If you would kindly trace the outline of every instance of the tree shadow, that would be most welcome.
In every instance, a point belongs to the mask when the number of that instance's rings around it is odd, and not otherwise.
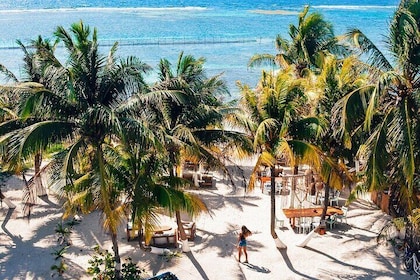
[[[313,277],[306,274],[300,272],[295,269],[287,253],[287,249],[281,249],[277,248],[280,253],[282,256],[285,262],[285,263],[289,269],[291,271],[303,278],[306,279],[314,280],[318,280],[320,278]]]
[[[365,276],[358,274],[354,273],[346,275],[340,275],[341,279],[376,279],[382,276],[390,276],[391,274],[395,276],[400,275],[399,269],[394,267],[392,263],[385,256],[381,257],[374,252],[373,251],[376,246],[366,247],[364,251],[370,251],[377,256],[379,262],[386,262],[385,267],[392,268],[390,271],[376,270],[358,266],[340,260],[330,255],[313,248],[307,246],[303,248],[308,250],[324,256],[330,259],[335,263],[344,266],[350,267],[354,271],[359,271],[364,272]],[[325,274],[337,275],[338,271],[333,272],[325,270],[322,272]]]
[[[9,209],[1,226],[2,231],[7,235],[7,238],[0,241],[3,249],[0,255],[0,279],[24,279],[28,277],[32,279],[46,279],[50,277],[51,272],[50,268],[54,263],[54,258],[51,254],[52,250],[57,245],[53,242],[50,242],[54,235],[54,227],[57,222],[58,218],[53,215],[47,220],[35,228],[35,234],[28,239],[24,239],[21,235],[12,233],[9,229],[10,225],[10,219],[15,209]],[[33,266],[34,262],[36,262],[37,266]],[[42,243],[41,246],[36,243]],[[15,228],[12,230],[20,230]],[[55,214],[50,212],[49,214]]]
[[[201,244],[203,247],[200,249],[196,249],[197,252],[203,251],[209,248],[213,250],[219,250],[218,254],[220,257],[224,257],[231,256],[236,253],[236,249],[238,234],[238,229],[233,225],[228,225],[227,232],[222,234],[218,234],[200,229],[197,230],[204,235],[209,236],[209,239],[205,240],[200,236],[201,240],[197,240],[197,244]],[[248,252],[258,251],[259,249],[264,247],[263,244],[257,241],[253,240],[252,242],[252,246],[247,246]],[[254,231],[253,234],[258,233]]]
[[[257,207],[259,206],[257,202],[261,200],[261,198],[257,196],[252,196],[230,195],[226,195],[220,194],[211,190],[206,190],[200,193],[200,198],[205,201],[208,208],[211,212],[211,209],[220,209],[227,206],[231,206],[243,212],[244,206],[250,206]]]
[[[194,256],[192,252],[188,252],[183,254],[187,255],[190,260],[194,266],[200,274],[201,278],[205,280],[209,280],[208,276],[207,275],[202,267],[199,263]]]
[[[6,235],[10,238],[13,239],[14,236],[13,235],[6,227],[6,226],[10,219],[15,209],[16,208],[9,208],[5,217],[2,223],[1,228]]]
[[[38,196],[38,198],[51,207],[59,207],[59,205],[53,202],[49,199],[48,195],[41,195],[43,196]]]

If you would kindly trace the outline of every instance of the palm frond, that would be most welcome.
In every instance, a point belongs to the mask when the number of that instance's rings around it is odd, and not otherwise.
[[[360,50],[361,53],[368,55],[368,59],[371,65],[375,67],[384,71],[389,71],[393,69],[392,65],[387,59],[385,55],[377,48],[373,42],[368,39],[363,32],[357,29],[353,29],[346,33],[345,35],[356,48]]]

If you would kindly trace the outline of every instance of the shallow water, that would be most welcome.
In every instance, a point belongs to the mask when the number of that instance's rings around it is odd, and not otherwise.
[[[397,5],[398,1],[326,1],[271,1],[267,0],[257,1],[201,1],[140,1],[129,0],[123,1],[102,1],[64,0],[58,1],[2,0],[0,4],[0,62],[18,74],[22,55],[16,47],[15,40],[19,39],[26,42],[38,35],[50,38],[58,25],[69,28],[72,23],[81,20],[92,28],[96,27],[105,52],[114,41],[120,41],[120,56],[135,55],[154,67],[163,56],[174,62],[180,51],[199,57],[204,56],[207,60],[206,67],[210,75],[223,72],[234,97],[237,93],[235,82],[239,80],[252,85],[256,83],[260,70],[256,69],[251,70],[246,67],[249,58],[256,53],[275,53],[273,40],[277,34],[287,37],[287,30],[290,23],[296,24],[298,14],[305,4],[310,4],[313,11],[320,11],[326,19],[334,24],[336,34],[340,34],[351,28],[359,28],[381,47],[385,46],[381,40],[386,33],[389,20]]]

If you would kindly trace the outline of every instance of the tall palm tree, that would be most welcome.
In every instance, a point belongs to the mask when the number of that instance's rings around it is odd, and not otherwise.
[[[69,57],[66,64],[49,64],[45,71],[44,79],[49,88],[28,89],[28,95],[23,111],[28,117],[34,114],[40,115],[44,118],[10,135],[9,149],[10,155],[14,158],[25,158],[37,151],[57,142],[64,143],[66,148],[55,160],[61,167],[59,182],[66,197],[70,200],[76,199],[75,194],[80,193],[81,188],[93,196],[98,197],[100,202],[85,208],[90,210],[98,209],[104,213],[104,227],[109,231],[111,235],[116,263],[116,275],[118,279],[121,265],[118,249],[117,238],[117,228],[121,221],[119,214],[124,213],[119,194],[120,190],[107,166],[104,151],[105,147],[112,146],[121,134],[122,120],[115,108],[133,94],[146,88],[142,75],[150,68],[135,57],[130,57],[125,60],[118,60],[115,55],[117,44],[113,46],[107,56],[100,55],[96,29],[91,33],[90,28],[81,22],[72,25],[68,33],[62,26],[56,29],[55,36],[62,41]],[[92,203],[92,198],[85,203]]]
[[[304,77],[306,70],[318,68],[318,64],[317,59],[321,56],[324,51],[333,52],[343,51],[343,49],[338,47],[337,40],[334,35],[332,24],[325,20],[321,14],[316,12],[309,13],[309,6],[305,6],[303,10],[298,17],[298,25],[289,24],[289,34],[290,40],[285,39],[280,35],[276,36],[275,45],[278,52],[276,55],[268,54],[259,54],[255,55],[250,59],[249,66],[257,66],[262,64],[277,65],[284,69],[294,64],[296,77]]]
[[[259,154],[256,164],[249,183],[249,189],[252,190],[256,181],[256,175],[261,166],[269,166],[271,170],[271,217],[270,224],[271,234],[278,248],[285,248],[286,246],[279,239],[275,231],[275,166],[277,159],[283,157],[287,158],[291,166],[295,169],[301,163],[307,163],[320,168],[320,152],[318,148],[307,141],[316,137],[320,131],[320,124],[317,119],[306,115],[308,105],[301,81],[293,79],[294,75],[294,71],[291,66],[287,69],[279,72],[275,75],[265,72],[264,71],[259,85],[256,90],[252,90],[248,87],[242,86],[241,90],[242,94],[241,104],[248,115],[249,123],[248,127],[254,139],[254,148]]]
[[[172,187],[178,188],[187,183],[179,184],[180,170],[186,160],[205,163],[211,167],[217,167],[227,171],[222,161],[234,147],[240,150],[246,148],[249,142],[242,133],[225,130],[223,126],[224,116],[231,111],[223,105],[219,97],[228,93],[225,83],[221,80],[219,75],[208,78],[205,73],[203,65],[205,61],[203,58],[196,59],[192,56],[181,53],[174,68],[167,59],[162,59],[159,64],[159,80],[152,88],[152,92],[171,93],[173,95],[159,95],[163,98],[157,103],[153,104],[149,109],[154,112],[155,117],[153,121],[157,128],[156,130],[161,132],[167,156],[167,173]],[[175,212],[184,252],[189,250],[180,216],[180,210],[189,210],[184,200],[180,200],[180,204],[176,205]]]
[[[336,56],[330,54],[324,56],[319,74],[310,80],[317,81],[305,89],[314,93],[315,99],[314,114],[323,119],[326,123],[324,131],[316,143],[319,148],[327,155],[338,164],[340,161],[341,163],[348,162],[352,165],[359,147],[358,143],[364,138],[360,128],[357,130],[356,124],[360,124],[363,117],[363,113],[351,120],[351,124],[355,127],[351,138],[348,134],[338,136],[338,119],[332,115],[335,111],[334,106],[341,98],[349,93],[357,91],[367,91],[371,88],[367,82],[367,78],[364,72],[365,67],[355,56],[351,56],[338,60]],[[325,189],[324,214],[326,213],[330,188],[330,184],[326,183]],[[351,180],[346,169],[342,173],[343,180]],[[343,187],[338,184],[336,187],[340,188]],[[354,144],[351,142],[353,137]],[[346,166],[342,165],[343,169]]]
[[[22,79],[20,80],[11,72],[4,67],[0,67],[0,72],[14,83],[7,87],[5,93],[9,92],[13,94],[15,102],[14,110],[16,111],[13,118],[3,121],[0,127],[1,134],[3,135],[10,131],[22,128],[31,123],[35,122],[35,118],[42,118],[42,116],[38,116],[32,115],[30,119],[25,119],[19,116],[19,104],[25,100],[25,96],[21,89],[21,85],[36,87],[44,83],[43,77],[45,68],[51,63],[55,64],[59,62],[54,58],[54,53],[56,46],[56,42],[52,43],[47,39],[43,39],[40,35],[36,40],[32,40],[29,46],[25,46],[19,39],[17,43],[24,54],[23,58],[24,64],[23,63]],[[26,198],[35,197],[36,194],[41,195],[45,194],[45,190],[40,177],[41,173],[42,152],[41,150],[34,154],[34,164],[35,174],[30,183],[27,187],[28,191]],[[19,162],[8,162],[9,168],[20,170],[19,169]],[[35,202],[25,201],[24,213],[29,212],[26,205],[31,205]],[[22,177],[26,180],[24,173]]]
[[[347,113],[341,116],[346,117],[355,115],[351,108],[363,108],[363,101],[368,100],[364,113],[364,128],[369,132],[369,137],[360,150],[360,155],[367,161],[366,172],[366,186],[368,190],[383,190],[393,186],[398,189],[401,197],[409,210],[417,207],[418,201],[415,195],[415,191],[419,186],[418,167],[420,162],[418,149],[419,129],[419,74],[420,67],[419,50],[420,2],[412,0],[403,0],[396,11],[390,24],[386,42],[387,46],[387,54],[382,53],[360,30],[351,30],[347,35],[352,41],[355,48],[366,57],[370,66],[369,73],[375,89],[366,97],[344,97],[338,111]],[[342,131],[348,131],[344,126],[346,122],[342,121]]]

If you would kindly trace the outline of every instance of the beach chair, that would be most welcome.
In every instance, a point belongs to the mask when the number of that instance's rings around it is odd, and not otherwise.
[[[326,221],[326,225],[327,223],[330,227],[331,230],[334,226],[337,220],[337,214],[333,214],[335,215],[330,216],[330,218],[326,219],[325,223]]]
[[[276,222],[276,226],[280,229],[284,227],[284,220],[282,219],[280,219],[276,217],[275,220]]]
[[[181,216],[181,220],[185,234],[186,234],[188,240],[193,242],[196,235],[196,223],[194,222],[189,214],[185,212],[181,212],[180,214]],[[178,230],[178,237],[180,237],[180,234]]]
[[[347,224],[347,219],[348,207],[344,206],[342,206],[341,209],[343,212],[343,214],[342,215],[338,215],[336,216],[337,220],[340,220],[338,221],[343,222],[344,219],[346,224]]]
[[[204,174],[201,176],[201,180],[199,180],[199,187],[202,188],[209,188],[213,187],[214,183],[214,178],[212,174]]]
[[[297,225],[299,234],[300,233],[304,233],[304,234],[311,231],[312,226],[312,222],[310,218],[304,217],[299,219],[301,220],[300,221],[298,225]]]
[[[334,201],[335,202],[337,207],[339,204],[340,191],[334,191],[332,196],[330,196],[329,201],[330,206],[333,206]]]

